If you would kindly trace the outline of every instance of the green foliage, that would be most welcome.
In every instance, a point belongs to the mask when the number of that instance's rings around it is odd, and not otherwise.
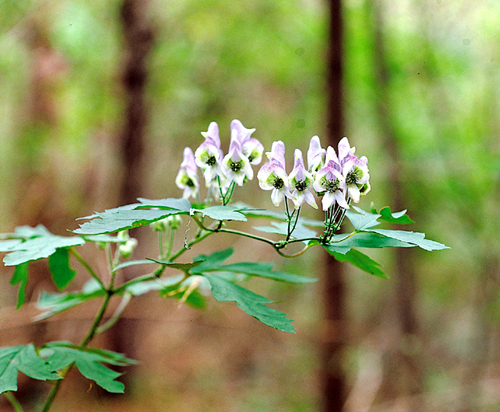
[[[202,209],[193,209],[193,211],[201,213],[203,216],[207,216],[215,220],[223,221],[224,220],[231,221],[229,220],[245,221],[247,220],[243,213],[242,214],[240,209],[232,206],[215,206]]]
[[[32,378],[45,381],[48,380],[57,380],[61,378],[54,369],[52,369],[48,363],[38,355],[33,344],[10,347],[0,348],[0,393],[17,390],[17,383],[18,371]]]
[[[122,374],[106,367],[102,363],[118,366],[125,366],[135,364],[135,361],[127,358],[121,354],[106,350],[90,348],[83,348],[72,344],[68,342],[55,342],[44,345],[40,352],[49,366],[51,371],[59,371],[73,364],[79,369],[80,373],[88,379],[92,380],[98,385],[109,392],[114,393],[124,393],[124,384],[115,380]]]
[[[85,284],[81,291],[68,293],[49,293],[42,291],[37,302],[37,307],[43,311],[40,315],[36,316],[35,320],[41,320],[46,319],[78,305],[92,299],[102,297],[106,295],[106,292],[99,283],[92,279]]]
[[[26,262],[15,267],[14,273],[10,282],[11,285],[15,285],[19,283],[18,294],[16,309],[18,309],[24,304],[26,297],[25,291],[28,281],[28,272],[29,264],[30,263]]]
[[[269,299],[252,292],[221,277],[214,274],[205,273],[202,275],[209,280],[211,287],[211,291],[214,297],[218,301],[233,301],[237,303],[238,307],[250,315],[267,325],[275,328],[281,331],[290,332],[294,333],[294,327],[290,324],[292,320],[288,319],[284,313],[268,307],[265,304],[273,303]]]
[[[76,271],[70,268],[69,251],[67,248],[58,248],[53,254],[49,256],[48,262],[54,284],[61,290],[68,286],[76,275]]]
[[[387,277],[383,271],[379,268],[380,264],[376,262],[361,252],[355,249],[348,250],[344,253],[340,253],[335,250],[335,244],[333,247],[329,245],[324,247],[335,259],[341,262],[347,262],[360,269],[372,275],[385,278]]]
[[[3,259],[5,266],[14,266],[31,261],[42,259],[50,256],[55,253],[57,249],[75,246],[79,246],[85,243],[85,240],[79,237],[64,237],[51,234],[42,224],[34,228],[26,226],[18,227],[10,237],[21,240],[20,242],[14,243],[9,240],[0,242],[1,243],[7,242],[6,246],[0,250],[10,252]]]

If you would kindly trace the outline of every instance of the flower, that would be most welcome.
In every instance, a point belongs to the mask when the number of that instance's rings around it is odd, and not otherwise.
[[[313,207],[318,208],[311,190],[313,183],[312,175],[305,169],[304,165],[302,152],[298,149],[295,149],[295,156],[294,167],[289,176],[289,182],[291,190],[291,198],[295,204],[296,209],[302,205],[304,201],[305,201]]]
[[[218,126],[216,122],[211,122],[207,132],[202,132],[202,134],[205,138],[205,142],[198,147],[194,154],[196,164],[202,169],[207,185],[219,175],[222,173],[220,165],[223,158],[222,150],[220,148],[220,142]]]
[[[271,152],[266,152],[266,155],[271,163],[272,162],[278,163],[285,171],[285,146],[283,142],[281,141],[275,141],[272,145]]]
[[[257,175],[259,182],[259,186],[264,190],[272,190],[271,199],[274,205],[277,206],[284,200],[285,196],[290,196],[289,187],[289,182],[285,167],[285,160],[284,156],[285,152],[285,147],[283,141],[273,141],[271,152],[267,152],[266,155],[268,157],[269,161],[262,166]]]
[[[177,187],[184,190],[183,195],[184,198],[189,198],[191,195],[194,199],[196,197],[199,191],[199,181],[198,177],[197,168],[192,150],[190,148],[186,147],[183,154],[183,162],[182,162],[178,173],[175,180]]]
[[[311,138],[309,148],[307,154],[308,167],[308,171],[312,173],[317,172],[322,166],[325,158],[325,154],[326,150],[322,148],[319,137],[316,135]]]
[[[260,141],[254,138],[251,138],[251,134],[256,130],[254,129],[248,129],[244,127],[240,120],[234,119],[231,123],[231,137],[235,136],[235,137],[239,142],[241,146],[241,150],[243,154],[247,157],[249,161],[252,165],[256,165],[260,164],[264,150],[264,148]]]
[[[320,195],[323,195],[322,204],[324,211],[328,210],[328,208],[337,203],[345,209],[349,209],[349,206],[345,198],[345,180],[343,175],[335,168],[335,164],[332,159],[328,164],[319,170],[316,175],[313,187]]]
[[[364,155],[359,159],[355,156],[349,160],[343,167],[342,173],[345,179],[348,195],[355,203],[359,202],[360,196],[364,195],[370,191],[368,164],[368,160]]]
[[[228,154],[224,158],[222,162],[222,169],[227,178],[233,180],[241,187],[247,177],[250,181],[253,177],[253,170],[251,167],[249,159],[243,154],[240,143],[237,137],[237,132],[234,128],[232,131],[231,141]]]

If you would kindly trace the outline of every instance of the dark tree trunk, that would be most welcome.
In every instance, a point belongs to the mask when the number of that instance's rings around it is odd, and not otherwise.
[[[152,45],[153,37],[153,31],[149,24],[147,13],[148,0],[124,0],[121,10],[121,18],[124,30],[125,44],[125,65],[122,79],[126,106],[125,112],[124,127],[118,143],[122,161],[123,175],[119,196],[119,204],[133,204],[140,195],[144,185],[143,159],[147,120],[147,108],[145,102],[145,91],[147,80],[147,57]],[[109,335],[110,343],[113,350],[127,354],[127,356],[134,357],[134,344],[133,340],[135,323],[121,318],[113,328],[113,333]],[[125,270],[121,274],[126,278],[132,278],[133,274]],[[141,233],[133,233],[134,237],[138,238]]]
[[[123,76],[123,82],[126,104],[126,113],[125,124],[120,141],[120,147],[124,170],[120,196],[121,203],[133,203],[140,194],[143,184],[143,174],[142,161],[145,143],[144,144],[147,119],[147,109],[145,103],[145,91],[147,76],[146,58],[151,48],[153,37],[153,31],[148,24],[147,13],[147,0],[125,0],[122,6],[121,15],[126,43],[126,61]]]
[[[324,279],[324,305],[326,329],[322,351],[322,359],[323,363],[322,378],[323,404],[321,409],[325,412],[341,412],[345,401],[345,377],[341,362],[346,336],[345,307],[345,284],[343,276],[343,268],[341,264],[328,254]],[[343,24],[341,0],[329,0],[329,7],[330,17],[326,87],[327,101],[327,134],[328,144],[336,148],[344,132],[343,107]]]

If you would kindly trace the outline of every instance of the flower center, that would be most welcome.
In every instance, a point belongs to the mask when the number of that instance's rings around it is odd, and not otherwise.
[[[334,179],[336,180],[329,180],[325,182],[324,187],[327,191],[332,193],[336,192],[339,188],[339,179]]]
[[[303,181],[298,181],[295,185],[296,190],[300,192],[304,191],[307,187],[307,183],[304,179]]]
[[[187,186],[190,187],[194,187],[195,185],[192,179],[188,179],[186,183]]]
[[[214,166],[216,164],[216,160],[215,156],[211,156],[207,159],[206,164],[209,166]]]
[[[357,170],[355,168],[354,170],[348,173],[346,177],[346,184],[348,185],[352,185],[357,183],[359,177],[358,174],[359,174]]]
[[[242,164],[241,166],[241,162],[231,162],[229,165],[230,169],[235,173],[241,170]]]
[[[274,180],[273,184],[274,188],[279,189],[283,188],[284,184],[284,180],[278,177]]]

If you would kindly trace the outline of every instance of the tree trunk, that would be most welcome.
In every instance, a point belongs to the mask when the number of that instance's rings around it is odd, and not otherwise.
[[[327,412],[341,412],[345,401],[345,378],[342,366],[342,358],[346,333],[345,310],[345,284],[343,276],[343,266],[331,256],[327,255],[326,269],[324,276],[324,312],[326,327],[322,352],[322,386],[323,398],[322,411]],[[330,17],[326,87],[327,99],[327,134],[328,144],[336,148],[344,132],[343,107],[343,25],[341,0],[329,0],[329,7]]]

